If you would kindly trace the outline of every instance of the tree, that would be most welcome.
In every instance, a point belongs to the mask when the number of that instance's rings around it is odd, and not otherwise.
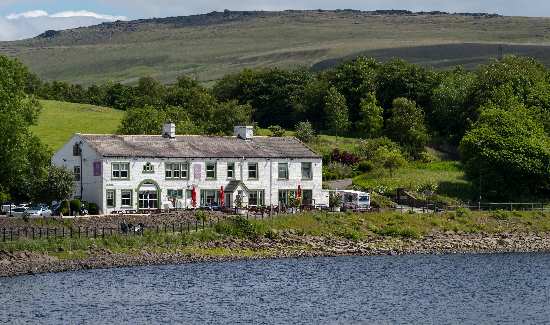
[[[28,71],[19,61],[0,56],[0,134],[1,132],[0,143],[0,187],[9,194],[15,200],[22,200],[27,199],[32,190],[31,185],[37,175],[41,175],[49,162],[49,152],[41,143],[39,139],[31,134],[30,127],[36,123],[41,108],[37,100],[25,93]]]
[[[380,168],[384,169],[389,170],[391,176],[393,177],[394,171],[406,165],[406,161],[401,152],[397,149],[385,147],[379,147],[374,154],[373,160],[374,164]]]
[[[313,128],[311,123],[308,121],[303,121],[305,122],[300,122],[296,125],[295,129],[296,133],[296,138],[305,143],[308,143],[312,141],[315,137],[315,132]]]
[[[550,191],[550,138],[545,134],[544,129],[540,121],[536,121],[525,107],[521,105],[512,108],[487,108],[482,111],[480,118],[466,134],[460,143],[460,149],[465,168],[466,176],[476,185],[480,188],[480,196],[493,199],[513,199],[517,201],[536,195],[548,195]]]
[[[341,94],[338,91],[335,87],[331,87],[328,92],[325,98],[325,109],[326,127],[329,132],[335,135],[343,135],[348,130],[350,125],[348,113],[348,109],[345,97]]]
[[[214,110],[212,118],[206,130],[210,134],[215,134],[232,135],[234,130],[234,126],[239,125],[249,125],[251,122],[252,110],[251,106],[247,104],[240,106],[236,100],[229,101],[217,104]]]
[[[366,98],[362,99],[361,101],[359,113],[359,118],[356,123],[356,127],[355,127],[357,135],[364,138],[373,138],[379,136],[383,127],[383,108],[378,105],[376,98],[374,93],[369,93]]]
[[[428,138],[427,131],[424,122],[424,115],[422,109],[418,107],[415,102],[404,98],[399,98],[394,100],[390,118],[387,120],[386,133],[389,138],[397,142],[411,155],[415,157],[423,150]]]
[[[73,192],[74,182],[74,175],[68,170],[64,168],[53,166],[49,166],[47,170],[47,176],[41,182],[37,182],[38,186],[37,191],[35,191],[35,200],[39,200],[41,202],[48,202],[69,200]]]
[[[116,133],[129,135],[138,134],[145,134],[156,135],[161,133],[162,125],[169,120],[166,113],[164,110],[157,109],[151,106],[146,106],[142,108],[132,108],[127,110]]]

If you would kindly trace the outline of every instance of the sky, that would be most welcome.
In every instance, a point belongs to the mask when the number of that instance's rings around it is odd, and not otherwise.
[[[406,9],[414,11],[426,11],[437,10],[451,12],[484,12],[518,16],[550,16],[550,0],[528,0],[524,1],[510,0],[157,0],[156,0],[0,0],[0,40],[13,40],[33,37],[49,29],[57,30],[91,25],[109,21],[197,14],[227,9],[234,10],[273,10],[296,9],[354,9],[365,10],[388,9]]]

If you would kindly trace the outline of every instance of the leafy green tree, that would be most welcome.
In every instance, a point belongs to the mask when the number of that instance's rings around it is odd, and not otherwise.
[[[166,113],[164,110],[157,109],[151,106],[146,106],[142,108],[132,108],[127,110],[122,120],[117,133],[127,135],[142,134],[157,135],[161,133],[163,123],[169,120]]]
[[[161,107],[165,106],[165,97],[166,89],[162,83],[155,79],[151,77],[143,77],[140,78],[136,87],[136,107],[143,107],[147,105],[157,107]]]
[[[374,154],[373,159],[374,164],[378,167],[389,171],[391,176],[393,177],[394,171],[406,165],[406,160],[403,156],[399,149],[389,148],[384,146],[378,148]]]
[[[249,125],[251,122],[252,110],[251,106],[247,104],[240,106],[236,100],[229,101],[217,104],[214,110],[212,118],[206,129],[208,134],[215,134],[232,135],[234,130],[234,126],[239,125]]]
[[[356,123],[356,134],[361,137],[366,138],[371,138],[379,136],[383,127],[384,120],[383,119],[383,108],[378,105],[375,94],[373,93],[369,93],[366,98],[362,99],[360,106],[359,118]]]
[[[474,101],[474,95],[476,79],[476,75],[459,68],[450,73],[446,74],[439,85],[433,90],[432,99],[432,111],[428,117],[432,131],[443,138],[451,144],[458,144],[467,130],[478,117],[478,111]]]
[[[30,127],[36,123],[40,110],[40,105],[35,98],[25,93],[28,71],[19,61],[10,59],[4,56],[0,56],[0,131],[1,135],[0,140],[0,167],[0,187],[16,200],[28,199],[32,191],[32,184],[38,176],[42,175],[46,166],[49,165],[49,151],[43,146],[38,138],[32,135]]]
[[[326,127],[328,131],[332,134],[337,135],[344,135],[349,128],[350,124],[349,120],[348,109],[345,97],[341,94],[338,91],[335,87],[331,87],[328,92],[325,98],[325,108]]]
[[[309,143],[315,139],[315,131],[312,126],[312,124],[308,121],[304,121],[298,123],[295,128],[296,136],[299,140],[305,143]]]
[[[487,108],[483,110],[479,119],[466,134],[461,142],[460,149],[465,168],[466,176],[476,185],[480,187],[480,197],[492,199],[512,199],[519,201],[532,195],[548,194],[550,190],[550,139],[545,133],[543,127],[540,122],[535,120],[527,109],[520,105],[512,109]]]
[[[61,201],[68,200],[71,196],[73,192],[74,182],[74,176],[71,171],[67,170],[67,169],[54,166],[49,166],[47,169],[47,174],[44,179],[36,183],[37,187],[36,191],[34,193],[34,199],[41,202],[50,203],[54,201]]]
[[[415,157],[422,151],[428,140],[428,136],[424,121],[424,114],[421,108],[418,107],[415,102],[404,98],[399,98],[394,100],[390,118],[386,121],[386,133],[389,138],[397,142],[411,155]]]

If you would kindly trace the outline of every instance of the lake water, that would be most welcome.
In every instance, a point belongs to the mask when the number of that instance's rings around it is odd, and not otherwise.
[[[427,324],[470,323],[550,323],[550,254],[497,254],[491,255],[399,256],[322,258],[208,263],[84,271],[0,279],[0,323],[45,323],[49,324],[112,323],[146,324],[153,323],[226,323],[282,324],[417,323]]]

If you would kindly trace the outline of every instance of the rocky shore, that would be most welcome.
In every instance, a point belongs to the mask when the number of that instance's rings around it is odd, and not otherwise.
[[[130,253],[114,253],[108,250],[90,247],[86,257],[74,259],[60,259],[48,255],[25,252],[10,253],[0,250],[0,277],[15,276],[19,275],[92,269],[152,265],[177,264],[200,262],[226,261],[250,259],[287,258],[329,256],[360,256],[383,255],[427,254],[492,253],[523,252],[550,252],[550,233],[538,234],[507,233],[501,234],[459,234],[451,232],[427,236],[419,239],[384,237],[371,238],[365,241],[356,241],[332,238],[302,236],[285,232],[273,239],[263,238],[257,241],[230,239],[205,243],[195,246],[195,252],[186,252],[183,246],[182,251],[154,252],[146,250],[135,251]]]

